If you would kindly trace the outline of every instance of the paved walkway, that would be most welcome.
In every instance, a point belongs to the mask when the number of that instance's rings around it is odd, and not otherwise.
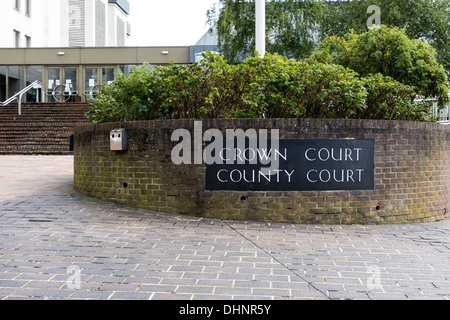
[[[150,212],[104,202],[84,196],[73,190],[72,181],[73,157],[0,156],[0,299],[265,299],[450,299],[450,220],[428,224],[373,226],[315,226],[210,220]]]

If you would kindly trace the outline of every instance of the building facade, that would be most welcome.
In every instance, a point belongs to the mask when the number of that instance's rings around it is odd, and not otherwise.
[[[200,62],[203,58],[202,54],[206,51],[216,52],[217,53],[219,52],[218,41],[217,27],[215,25],[209,30],[198,40],[196,44],[191,46],[191,50],[190,57],[191,61],[196,63]]]
[[[130,11],[130,6],[128,0],[0,0],[0,102],[5,101],[34,82],[39,82],[23,96],[23,102],[89,101],[100,88],[113,82],[119,69],[127,75],[133,68],[146,62],[154,65],[170,63],[187,64],[201,60],[201,53],[206,50],[216,51],[216,34],[207,32],[195,46],[171,47],[127,47],[127,40],[130,35],[130,26],[127,21]]]
[[[91,100],[95,91],[99,90],[101,86],[110,84],[114,80],[119,69],[126,74],[135,67],[147,62],[156,65],[164,65],[170,62],[181,64],[190,64],[190,46],[183,47],[77,47],[41,48],[0,48],[0,101],[4,101],[11,97],[37,80],[40,83],[28,91],[24,98],[24,102],[54,102],[63,100],[67,102],[82,102]]]
[[[0,5],[0,30],[2,30],[0,40],[0,47],[5,48],[50,47],[71,47],[75,46],[90,47],[119,46],[126,46],[130,31],[130,26],[127,20],[130,10],[130,6],[128,0],[1,0]]]
[[[114,80],[114,73],[119,69],[118,65],[101,65],[87,61],[85,67],[81,67],[71,56],[72,51],[68,48],[112,47],[110,48],[125,47],[130,33],[130,26],[127,20],[130,12],[130,6],[128,0],[1,0],[0,5],[0,48],[6,48],[0,55],[0,101],[4,101],[18,92],[36,80],[40,83],[27,93],[24,101],[33,102],[50,102],[55,100],[55,90],[69,93],[69,101],[78,100],[85,101],[87,94],[100,85],[109,83]],[[20,63],[9,64],[10,55],[19,59]],[[63,48],[56,50],[51,50],[52,54],[48,54],[50,48]],[[33,63],[27,58],[33,56]]]

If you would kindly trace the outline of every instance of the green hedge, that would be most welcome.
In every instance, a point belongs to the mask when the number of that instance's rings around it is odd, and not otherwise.
[[[305,61],[290,60],[284,57],[268,54],[263,59],[255,57],[247,58],[243,63],[235,65],[229,64],[218,55],[206,52],[205,58],[200,64],[159,66],[152,68],[148,65],[134,68],[129,77],[119,73],[117,81],[103,89],[87,114],[88,119],[95,123],[104,122],[161,119],[242,118],[357,118],[408,120],[425,121],[428,116],[428,106],[412,103],[415,95],[411,87],[402,84],[388,77],[377,74],[361,78],[355,71],[336,64],[323,63],[311,60]]]

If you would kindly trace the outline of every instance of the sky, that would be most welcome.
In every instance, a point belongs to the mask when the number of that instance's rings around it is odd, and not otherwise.
[[[128,42],[128,46],[181,46],[194,45],[206,32],[209,28],[206,24],[207,19],[206,14],[208,9],[218,2],[218,0],[129,0],[130,4],[130,12],[129,21],[131,25],[131,31],[132,35]]]

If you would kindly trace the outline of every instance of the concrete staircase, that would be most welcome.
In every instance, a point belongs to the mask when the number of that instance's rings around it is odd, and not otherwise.
[[[22,115],[18,116],[18,111],[17,104],[12,104],[5,107],[0,106],[0,154],[23,154],[58,155],[67,155],[71,154],[69,140],[73,132],[74,127],[87,123],[87,121],[84,115],[89,109],[89,105],[82,103],[51,103],[29,104],[22,104]]]

